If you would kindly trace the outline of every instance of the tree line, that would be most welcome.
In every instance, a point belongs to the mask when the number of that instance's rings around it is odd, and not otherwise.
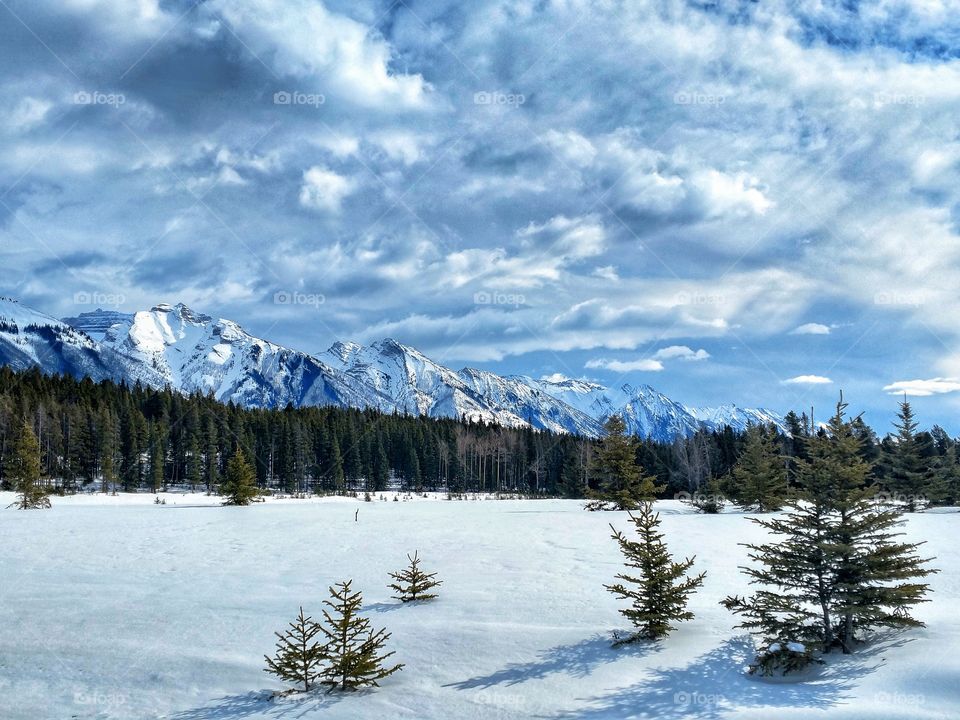
[[[408,491],[497,492],[534,496],[602,499],[605,491],[623,494],[624,487],[609,488],[610,477],[623,475],[597,459],[604,442],[617,449],[612,462],[640,467],[643,493],[657,497],[691,497],[709,512],[728,498],[748,509],[774,510],[799,486],[798,463],[807,458],[810,439],[827,433],[805,414],[789,413],[785,419],[786,433],[773,426],[755,426],[741,433],[728,426],[665,442],[623,437],[623,424],[608,426],[605,440],[476,422],[330,407],[248,409],[201,394],[184,395],[169,389],[162,389],[0,368],[0,488],[13,489],[23,428],[29,427],[38,445],[41,483],[51,492],[72,492],[93,487],[105,491],[160,491],[173,486],[218,493],[226,480],[230,459],[239,451],[251,463],[255,488],[293,493],[377,492],[392,488]],[[939,427],[921,431],[910,404],[904,401],[891,432],[882,438],[858,416],[850,421],[864,460],[874,468],[867,482],[914,509],[933,504],[960,503],[960,466],[957,441]]]

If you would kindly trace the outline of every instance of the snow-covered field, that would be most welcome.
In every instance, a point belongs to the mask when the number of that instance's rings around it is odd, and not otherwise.
[[[351,500],[271,501],[246,508],[221,508],[204,496],[170,496],[164,506],[145,496],[54,498],[51,511],[0,510],[0,718],[28,720],[106,718],[230,719],[441,718],[804,718],[960,718],[960,514],[940,512],[911,516],[907,529],[911,538],[925,539],[942,572],[932,578],[933,601],[918,610],[928,629],[888,636],[855,656],[837,657],[801,682],[760,680],[743,674],[751,646],[717,602],[726,594],[747,589],[737,568],[746,554],[736,543],[759,538],[762,531],[737,513],[702,517],[673,502],[659,503],[670,547],[676,554],[695,554],[708,579],[691,603],[697,617],[657,646],[612,650],[608,633],[622,626],[617,600],[603,590],[621,565],[606,522],[625,526],[623,513],[589,513],[569,501],[460,501],[360,502]],[[393,633],[390,647],[407,667],[374,692],[265,701],[281,685],[262,671],[264,654],[274,651],[273,631],[284,628],[300,606],[318,616],[329,584],[350,577],[364,593],[369,615]],[[435,603],[401,607],[386,588],[387,572],[401,567],[412,550],[419,549],[425,569],[438,571],[445,582]],[[0,509],[13,499],[0,493]]]

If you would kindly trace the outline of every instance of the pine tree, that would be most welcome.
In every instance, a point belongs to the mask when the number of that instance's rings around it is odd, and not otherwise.
[[[760,636],[758,657],[751,671],[765,673],[797,671],[816,659],[815,653],[828,652],[836,646],[849,653],[867,632],[879,627],[914,627],[922,624],[908,614],[911,606],[924,601],[928,586],[916,580],[932,573],[916,553],[919,544],[901,543],[893,529],[902,521],[897,508],[885,508],[874,501],[874,488],[868,485],[872,469],[861,453],[863,438],[844,417],[846,406],[841,400],[826,432],[813,435],[805,441],[807,456],[797,464],[798,496],[787,503],[787,513],[774,519],[751,519],[777,537],[772,542],[748,546],[754,565],[743,570],[759,588],[750,598],[728,597],[721,603],[744,619],[739,626]]]
[[[395,652],[382,653],[383,647],[391,635],[383,629],[372,631],[369,620],[358,615],[362,605],[362,592],[351,592],[352,581],[347,580],[329,588],[331,599],[323,602],[328,607],[323,610],[325,622],[320,628],[327,640],[323,648],[325,663],[320,675],[322,683],[329,685],[331,690],[353,690],[366,686],[379,687],[378,682],[403,668],[402,663],[386,668],[383,663]]]
[[[237,449],[228,461],[225,478],[221,486],[221,493],[226,498],[224,505],[249,505],[258,494],[258,490],[256,486],[256,476],[241,447]]]
[[[407,556],[410,562],[408,567],[395,573],[390,573],[390,577],[398,582],[388,586],[398,593],[395,597],[405,603],[413,601],[428,600],[436,598],[437,594],[429,592],[443,582],[435,580],[437,573],[425,573],[419,568],[420,560],[416,551],[413,557]]]
[[[761,426],[751,425],[746,431],[746,441],[742,454],[732,471],[730,484],[737,504],[746,510],[760,512],[770,512],[780,510],[788,493],[788,481],[785,460],[780,454],[772,431]]]
[[[617,541],[626,560],[626,566],[640,571],[638,576],[625,573],[617,574],[618,583],[604,587],[612,593],[631,602],[631,606],[620,611],[638,630],[625,637],[616,637],[615,646],[643,640],[659,640],[673,630],[675,622],[692,619],[695,615],[686,609],[689,596],[702,585],[705,575],[687,576],[687,571],[694,565],[694,557],[680,562],[674,562],[663,540],[663,534],[659,531],[660,519],[649,501],[640,504],[637,515],[631,513],[629,517],[640,537],[639,541],[630,540],[611,524],[612,538]]]
[[[41,483],[42,470],[39,443],[29,423],[23,423],[5,459],[4,474],[18,495],[12,506],[22,509],[39,509],[51,507],[47,492]]]
[[[306,617],[301,606],[297,618],[284,633],[275,633],[278,639],[276,651],[273,658],[264,655],[267,665],[264,671],[274,675],[282,680],[303,685],[302,692],[309,692],[319,675],[319,669],[324,659],[323,648],[320,642],[315,639],[321,629],[320,625],[313,621],[310,617]]]
[[[657,486],[655,477],[645,475],[643,469],[637,462],[638,441],[635,437],[626,435],[626,425],[619,416],[613,415],[606,422],[604,426],[605,435],[594,457],[591,469],[591,474],[598,484],[598,489],[591,494],[592,499],[587,508],[593,510],[615,509],[620,510],[631,510],[636,508],[642,503],[653,499],[657,493],[662,492],[664,486]]]
[[[905,398],[899,405],[898,422],[894,424],[897,431],[895,442],[888,444],[883,461],[887,471],[885,480],[883,484],[889,500],[903,505],[910,513],[927,506],[928,501],[927,495],[931,487],[933,473],[930,460],[924,457],[917,431],[918,426],[910,404]]]

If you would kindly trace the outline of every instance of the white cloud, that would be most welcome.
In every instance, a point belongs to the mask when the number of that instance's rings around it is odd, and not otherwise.
[[[924,380],[920,379],[905,381],[898,381],[884,387],[884,391],[892,395],[928,396],[955,392],[960,390],[960,378],[946,377],[941,377]]]
[[[356,190],[356,183],[351,179],[320,166],[314,166],[304,172],[299,199],[301,205],[308,208],[334,213],[338,213],[344,199]]]
[[[30,129],[42,123],[52,108],[54,104],[46,99],[31,97],[26,97],[21,100],[5,117],[7,127],[14,132],[22,132]]]
[[[815,385],[826,384],[832,384],[833,381],[829,378],[823,376],[813,375],[801,375],[783,381],[783,384]]]
[[[666,360],[677,359],[685,361],[701,361],[711,358],[710,354],[705,349],[692,350],[690,347],[682,345],[673,345],[661,349],[656,352],[653,357],[659,360]]]
[[[624,361],[604,359],[590,359],[584,366],[589,369],[606,369],[618,372],[632,372],[636,371],[649,372],[658,372],[663,370],[664,366],[660,361],[653,359],[641,359],[630,361]]]
[[[295,88],[303,92],[324,93],[331,89],[340,100],[363,106],[387,109],[416,108],[426,106],[429,87],[421,75],[396,73],[391,68],[393,50],[383,37],[364,24],[344,15],[329,11],[322,3],[311,0],[287,0],[282,9],[264,0],[215,0],[207,4],[207,10],[218,12],[237,28],[237,32],[257,55],[271,63],[280,75],[300,78],[305,87]]]
[[[806,323],[792,330],[790,334],[797,335],[826,335],[830,334],[830,327],[826,325],[818,323]]]

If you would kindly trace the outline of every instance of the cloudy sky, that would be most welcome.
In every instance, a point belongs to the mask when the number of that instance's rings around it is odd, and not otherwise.
[[[470,364],[505,372],[594,378],[607,383],[646,382],[691,405],[731,401],[783,411],[815,405],[823,416],[841,391],[881,430],[889,426],[899,392],[913,393],[921,418],[960,433],[960,12],[957,0],[631,1],[593,0],[0,0],[0,289],[58,317],[106,306],[135,311],[166,300],[237,320],[254,333],[307,351],[320,351],[336,339],[372,340],[389,335],[455,367]]]

